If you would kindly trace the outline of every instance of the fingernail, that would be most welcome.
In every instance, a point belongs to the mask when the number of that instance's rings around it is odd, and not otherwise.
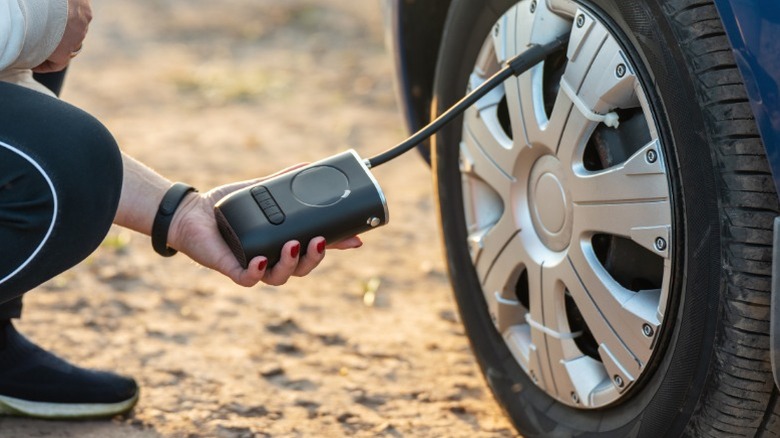
[[[300,244],[298,243],[291,248],[290,253],[292,258],[294,258],[298,257],[300,250]]]
[[[267,264],[267,259],[263,259],[258,263],[257,268],[260,271],[264,270],[266,268]]]
[[[326,244],[325,240],[322,241],[321,241],[317,244],[316,248],[318,252],[318,253],[322,254],[324,252]]]

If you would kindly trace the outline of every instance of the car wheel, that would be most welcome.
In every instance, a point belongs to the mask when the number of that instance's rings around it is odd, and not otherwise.
[[[454,0],[449,13],[435,76],[434,116],[443,111],[499,69],[504,61],[534,43],[545,43],[570,31],[568,47],[519,77],[505,82],[434,138],[434,173],[449,272],[462,320],[483,373],[496,398],[523,436],[752,436],[763,431],[779,432],[777,394],[771,374],[768,336],[772,222],[780,207],[747,96],[714,4],[705,0]]]

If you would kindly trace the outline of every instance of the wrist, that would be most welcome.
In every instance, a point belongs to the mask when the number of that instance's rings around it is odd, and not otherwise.
[[[201,204],[203,201],[203,196],[196,191],[187,193],[174,213],[170,226],[168,237],[168,246],[177,250],[186,252],[185,248],[186,246],[188,231],[187,232],[188,224],[192,223],[193,214],[202,209]]]

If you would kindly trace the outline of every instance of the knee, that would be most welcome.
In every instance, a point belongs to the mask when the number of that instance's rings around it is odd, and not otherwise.
[[[116,214],[122,187],[123,169],[121,154],[114,138],[106,128],[99,121],[85,113],[81,113],[77,117],[62,125],[62,130],[68,134],[68,141],[59,148],[59,161],[65,164],[62,168],[69,175],[58,174],[57,188],[62,222],[75,225],[78,221],[88,221],[90,225],[89,230],[94,236],[91,245],[96,246],[106,234]]]
[[[112,219],[118,202],[122,181],[122,161],[116,141],[103,124],[87,113],[69,104],[37,92],[8,84],[0,83],[0,95],[4,104],[0,106],[0,140],[17,147],[34,158],[51,177],[59,196],[63,197],[64,206],[72,205],[82,209],[93,208]]]
[[[82,254],[88,254],[98,246],[108,231],[114,219],[120,196],[123,176],[121,154],[114,138],[103,124],[92,116],[81,110],[60,101],[48,98],[37,103],[37,107],[47,116],[44,123],[28,122],[15,133],[20,143],[40,163],[40,167],[50,180],[54,191],[57,228],[63,230],[62,236],[74,250]]]
[[[62,124],[62,130],[67,136],[67,142],[59,146],[58,160],[65,164],[64,168],[76,172],[66,177],[60,176],[63,187],[62,196],[70,197],[84,208],[92,207],[107,211],[113,219],[118,202],[122,184],[123,170],[121,154],[115,139],[102,123],[86,113],[81,113],[76,119]]]

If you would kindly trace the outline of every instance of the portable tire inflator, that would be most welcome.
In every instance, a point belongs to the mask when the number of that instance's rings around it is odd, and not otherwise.
[[[282,245],[291,240],[306,242],[317,236],[323,236],[327,242],[335,242],[387,224],[389,219],[387,203],[381,188],[369,169],[385,163],[407,152],[431,136],[481,98],[510,77],[522,74],[565,45],[568,40],[568,34],[544,45],[532,45],[525,51],[507,62],[505,66],[432,122],[398,145],[374,157],[364,160],[352,149],[234,192],[219,201],[214,208],[219,231],[244,269],[253,257],[264,254],[268,259],[268,267],[273,266],[280,258]]]

